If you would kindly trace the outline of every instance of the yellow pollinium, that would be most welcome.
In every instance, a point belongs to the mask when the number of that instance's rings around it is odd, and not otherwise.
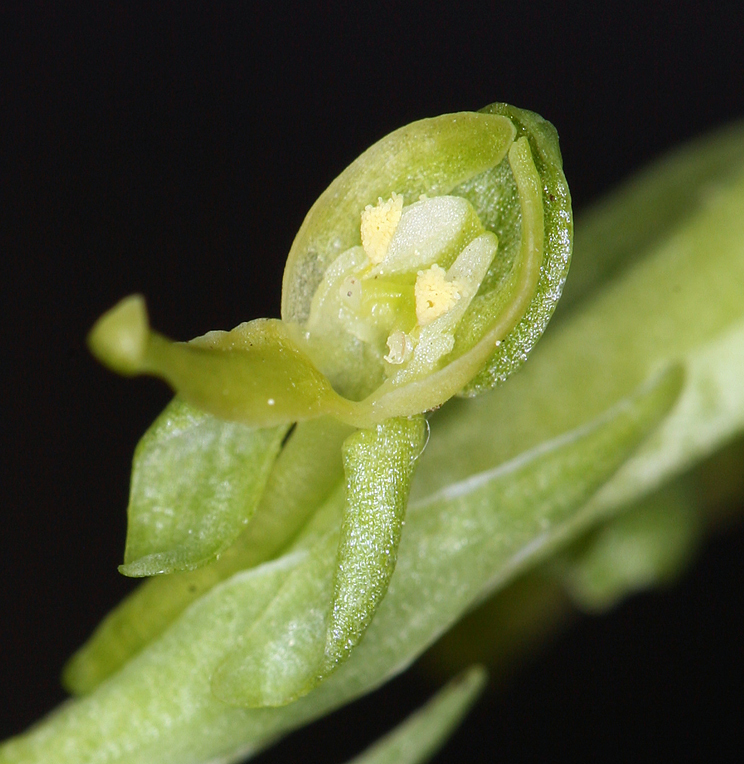
[[[414,293],[417,321],[420,326],[424,326],[430,323],[451,309],[460,298],[460,288],[456,281],[446,281],[446,270],[435,263],[431,268],[418,272]]]
[[[361,216],[361,235],[362,245],[367,256],[373,265],[377,265],[384,260],[390,244],[401,217],[403,206],[403,196],[393,193],[391,198],[385,202],[380,197],[376,206],[367,205]]]

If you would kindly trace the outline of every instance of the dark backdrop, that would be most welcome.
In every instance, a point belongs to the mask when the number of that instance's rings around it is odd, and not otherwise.
[[[122,381],[96,365],[85,349],[84,336],[97,315],[134,290],[146,294],[154,326],[179,340],[278,311],[282,263],[307,208],[332,178],[370,143],[410,120],[502,100],[540,112],[559,128],[567,174],[578,210],[633,169],[680,141],[744,114],[742,18],[734,3],[456,3],[246,2],[233,5],[131,2],[49,3],[28,1],[0,8],[0,110],[2,297],[5,393],[2,399],[2,541],[0,603],[0,738],[20,730],[64,698],[57,679],[62,663],[132,584],[115,571],[123,550],[129,463],[137,439],[170,396],[155,380]],[[711,544],[681,585],[665,595],[636,597],[608,618],[583,621],[523,674],[511,691],[484,701],[437,761],[627,760],[641,758],[708,760],[726,744],[739,748],[743,678],[740,652],[744,538],[739,531]],[[409,674],[386,690],[291,740],[261,760],[342,762],[431,692],[425,681]]]

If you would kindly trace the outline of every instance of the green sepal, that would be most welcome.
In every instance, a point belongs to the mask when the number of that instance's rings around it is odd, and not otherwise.
[[[400,418],[386,421],[372,429],[360,430],[349,436],[342,447],[346,481],[346,497],[343,522],[337,555],[332,603],[321,675],[326,676],[348,657],[362,638],[387,590],[395,567],[411,482],[416,463],[424,448],[429,427],[423,415],[408,419]]]
[[[235,540],[253,515],[288,426],[253,429],[239,423],[220,420],[193,407],[176,398],[166,408],[142,438],[135,451],[128,514],[128,528],[124,562],[119,568],[123,575],[140,577],[196,568],[211,562]]]
[[[425,761],[439,749],[454,731],[484,688],[487,677],[485,670],[479,666],[473,666],[454,678],[429,701],[397,727],[347,764],[418,764]]]

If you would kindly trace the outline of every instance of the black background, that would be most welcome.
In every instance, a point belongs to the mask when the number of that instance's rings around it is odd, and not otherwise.
[[[57,679],[62,663],[133,584],[115,571],[123,550],[129,463],[137,439],[170,396],[153,380],[122,381],[97,366],[85,349],[84,336],[97,315],[134,290],[146,294],[154,326],[179,340],[278,311],[281,271],[290,243],[308,207],[334,176],[370,143],[411,120],[501,100],[535,110],[557,125],[577,211],[623,176],[683,139],[744,114],[743,13],[736,3],[378,3],[277,2],[234,5],[124,2],[3,4],[0,10],[0,110],[2,299],[5,393],[2,399],[2,544],[0,588],[0,738],[19,731],[64,698]],[[679,588],[662,595],[636,597],[606,619],[584,620],[521,675],[512,690],[484,701],[436,761],[651,760],[706,760],[740,745],[742,697],[741,623],[744,540],[740,531],[712,543]],[[260,760],[343,762],[432,692],[424,680],[409,673],[388,689],[295,736]]]

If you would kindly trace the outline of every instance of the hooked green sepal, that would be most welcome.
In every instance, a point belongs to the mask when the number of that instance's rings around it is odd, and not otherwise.
[[[126,375],[148,374],[162,378],[187,402],[224,420],[240,422],[253,427],[268,427],[316,417],[328,411],[335,412],[342,400],[333,390],[330,384],[288,335],[281,321],[261,319],[243,324],[228,332],[211,332],[188,343],[172,342],[149,328],[144,300],[139,296],[132,296],[122,301],[99,320],[89,335],[89,346],[98,359],[113,370]]]

